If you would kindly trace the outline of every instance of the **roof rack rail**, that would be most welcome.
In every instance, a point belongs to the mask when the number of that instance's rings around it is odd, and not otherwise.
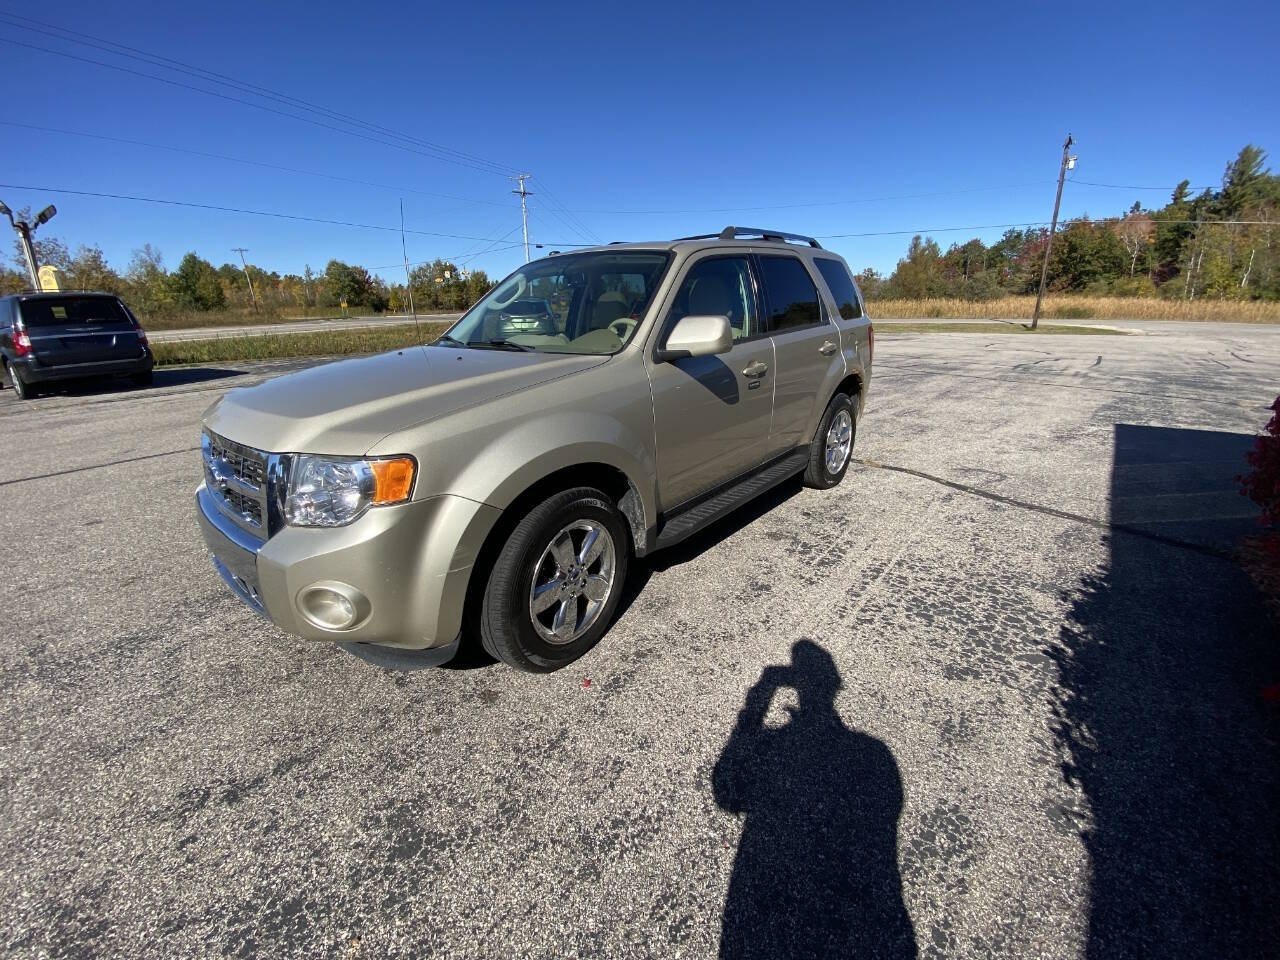
[[[748,237],[758,237],[764,241],[784,243],[791,242],[802,243],[814,248],[821,249],[821,244],[814,238],[809,236],[768,229],[734,226],[726,226],[719,234],[707,234],[678,238],[682,240],[694,240],[709,239],[732,240]]]

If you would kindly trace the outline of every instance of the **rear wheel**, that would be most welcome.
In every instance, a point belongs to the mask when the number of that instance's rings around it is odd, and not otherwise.
[[[534,507],[515,527],[493,565],[481,604],[479,631],[483,646],[490,655],[514,667],[531,672],[549,672],[570,664],[591,649],[608,629],[620,599],[629,559],[629,539],[624,519],[603,492],[581,486],[555,495]]]
[[[829,403],[811,444],[810,457],[803,479],[807,486],[818,489],[828,489],[840,483],[847,471],[856,435],[857,398],[837,393]]]
[[[7,362],[4,366],[6,378],[13,389],[17,400],[28,400],[35,396],[37,391],[33,386],[23,379],[19,371]]]

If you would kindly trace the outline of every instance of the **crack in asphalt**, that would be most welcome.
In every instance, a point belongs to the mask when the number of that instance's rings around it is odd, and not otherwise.
[[[1009,497],[966,484],[930,474],[916,469],[859,458],[851,458],[852,461],[868,467],[915,476],[968,494],[1006,505],[1090,526],[1099,530],[1121,532],[1165,545],[1195,552],[1206,556],[1229,561],[1235,559],[1232,552],[1214,547],[1156,533],[1127,524],[1101,520],[1083,515]]]
[[[135,457],[88,465],[32,476],[16,478],[0,481],[0,487],[26,482],[52,478],[120,465],[132,463],[180,454],[186,454],[199,451],[200,446],[170,451],[143,455]]]

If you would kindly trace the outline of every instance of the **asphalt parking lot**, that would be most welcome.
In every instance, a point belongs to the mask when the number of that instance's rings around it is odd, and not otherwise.
[[[1280,386],[1280,329],[1201,326],[1127,337],[883,336],[855,455],[865,461],[830,493],[789,486],[635,572],[626,612],[597,649],[569,670],[535,678],[495,664],[397,674],[282,635],[237,603],[211,570],[193,517],[199,414],[221,393],[289,365],[160,372],[153,390],[82,390],[21,404],[0,393],[0,537],[4,543],[0,724],[0,942],[14,955],[450,957],[963,956],[967,957],[1268,956],[1280,941],[1280,707],[1262,692],[1280,681],[1277,632],[1229,552],[1254,515],[1231,481]]]

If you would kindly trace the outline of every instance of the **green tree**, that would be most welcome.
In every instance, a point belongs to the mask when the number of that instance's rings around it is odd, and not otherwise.
[[[171,278],[171,286],[175,303],[180,307],[197,310],[212,310],[225,306],[225,297],[218,272],[209,261],[202,259],[192,251],[185,255]]]
[[[79,247],[75,256],[71,258],[65,270],[65,287],[72,289],[94,290],[120,294],[125,292],[126,285],[123,279],[109,266],[101,249],[95,245]]]

